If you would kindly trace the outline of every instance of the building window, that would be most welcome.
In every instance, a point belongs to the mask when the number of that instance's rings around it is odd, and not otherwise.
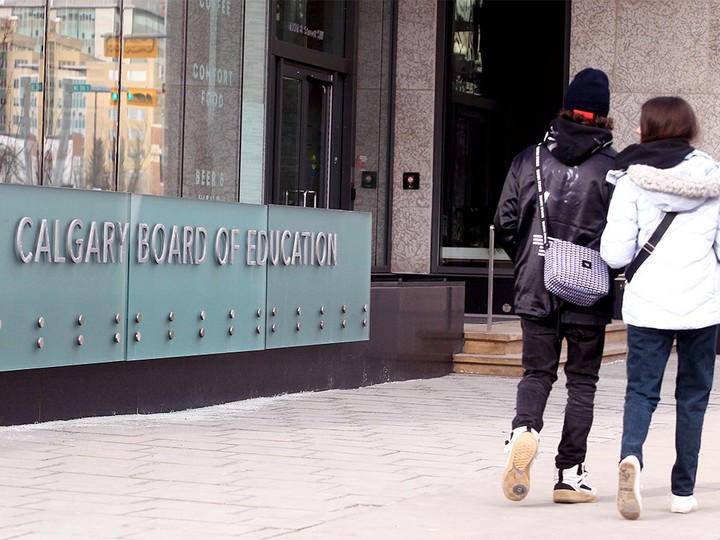
[[[233,2],[230,10],[228,2],[189,2],[187,6],[187,19],[192,22],[192,30],[187,33],[185,42],[179,48],[176,43],[168,52],[168,61],[165,67],[168,86],[174,86],[177,81],[184,81],[184,103],[180,95],[167,96],[171,104],[166,113],[172,117],[177,115],[184,118],[181,131],[173,128],[180,123],[167,122],[171,129],[164,134],[165,140],[171,142],[166,148],[181,147],[182,171],[178,190],[182,197],[235,202],[239,201],[239,183],[241,140],[242,98],[244,60],[243,51],[244,5],[257,2]],[[200,185],[194,180],[198,174],[208,174],[225,178],[224,184]],[[264,64],[252,66],[257,71],[264,71]],[[178,55],[177,49],[185,53],[184,63]],[[170,179],[181,175],[178,169],[170,175]],[[168,34],[176,33],[172,27]]]
[[[267,42],[269,2],[188,2],[107,0],[79,2],[75,0],[36,0],[31,8],[6,6],[0,12],[0,67],[13,66],[0,74],[0,116],[9,119],[1,126],[0,139],[7,164],[11,151],[18,155],[18,165],[0,172],[0,181],[220,200],[236,202],[240,199],[241,141],[247,141],[245,182],[248,187],[243,202],[263,203]],[[222,185],[199,187],[194,182],[198,170],[224,177]],[[250,64],[245,74],[244,44],[248,42]],[[245,21],[245,4],[252,17]],[[243,87],[247,72],[250,85]]]
[[[446,38],[443,171],[438,229],[440,233],[439,266],[446,268],[486,268],[490,257],[490,229],[507,170],[514,155],[542,138],[549,122],[561,105],[563,80],[566,2],[522,0],[507,2],[480,0],[456,0],[445,3]],[[516,35],[523,35],[526,46],[515,55],[508,52],[516,49]],[[496,247],[493,257],[507,261],[507,256]],[[507,21],[512,21],[513,32],[507,32]],[[536,48],[544,53],[535,54]]]

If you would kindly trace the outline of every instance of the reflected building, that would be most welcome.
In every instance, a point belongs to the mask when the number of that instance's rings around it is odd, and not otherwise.
[[[123,9],[122,21],[118,1],[81,2],[77,1],[54,2],[50,8],[37,2],[7,1],[0,9],[0,90],[3,159],[1,165],[4,182],[125,191],[163,195],[162,163],[165,56],[165,3],[156,1],[134,2],[132,7]],[[121,41],[125,45],[122,59],[119,47]]]

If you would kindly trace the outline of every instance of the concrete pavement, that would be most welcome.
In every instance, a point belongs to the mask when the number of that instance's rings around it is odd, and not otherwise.
[[[0,539],[295,539],[493,539],[498,538],[667,539],[720,540],[720,434],[720,387],[716,384],[706,422],[696,495],[701,510],[691,515],[669,513],[669,477],[674,454],[673,360],[669,366],[661,401],[646,445],[643,477],[643,514],[638,521],[626,521],[616,512],[615,501],[625,363],[603,364],[586,466],[601,496],[597,504],[561,505],[552,503],[553,459],[559,436],[565,394],[562,376],[551,395],[529,497],[517,504],[504,499],[499,485],[504,462],[503,445],[513,412],[517,379],[457,374],[435,379],[388,383],[365,388],[308,393],[250,400],[198,410],[143,416],[109,417],[0,428]]]

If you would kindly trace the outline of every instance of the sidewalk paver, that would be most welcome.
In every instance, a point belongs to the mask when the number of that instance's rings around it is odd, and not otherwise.
[[[669,513],[669,477],[674,455],[674,364],[672,360],[645,450],[646,466],[642,476],[644,511],[639,521],[622,520],[614,506],[624,390],[624,362],[603,364],[586,467],[601,496],[596,504],[560,505],[552,503],[553,459],[560,432],[565,396],[562,375],[551,395],[530,494],[520,503],[504,499],[499,481],[504,465],[503,445],[514,409],[515,388],[519,379],[455,374],[440,378],[389,383],[358,389],[296,394],[243,401],[204,409],[162,414],[93,418],[24,426],[0,427],[0,539],[258,539],[281,538],[331,540],[350,538],[391,540],[528,538],[632,538],[720,540],[720,470],[714,464],[720,453],[720,387],[713,391],[705,428],[696,495],[701,509],[690,516]]]

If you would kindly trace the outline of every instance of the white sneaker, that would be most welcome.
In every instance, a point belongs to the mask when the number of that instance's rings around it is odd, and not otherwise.
[[[621,515],[625,518],[631,520],[637,519],[640,515],[642,508],[642,504],[640,490],[640,475],[641,469],[639,461],[636,456],[631,455],[624,458],[619,465],[619,479],[617,497],[617,507]]]
[[[598,500],[597,490],[589,485],[587,481],[588,474],[583,464],[581,464],[565,469],[556,469],[555,476],[555,483],[553,493],[553,499],[555,503],[577,503],[594,502]]]
[[[509,439],[506,443],[504,452],[509,454],[503,476],[502,486],[504,495],[512,501],[519,501],[525,498],[530,488],[530,468],[536,456],[539,443],[539,435],[537,431],[529,427],[519,427],[512,431]]]
[[[698,509],[698,503],[694,496],[678,496],[673,494],[671,497],[671,504],[670,508],[671,512],[685,514],[697,511]]]

